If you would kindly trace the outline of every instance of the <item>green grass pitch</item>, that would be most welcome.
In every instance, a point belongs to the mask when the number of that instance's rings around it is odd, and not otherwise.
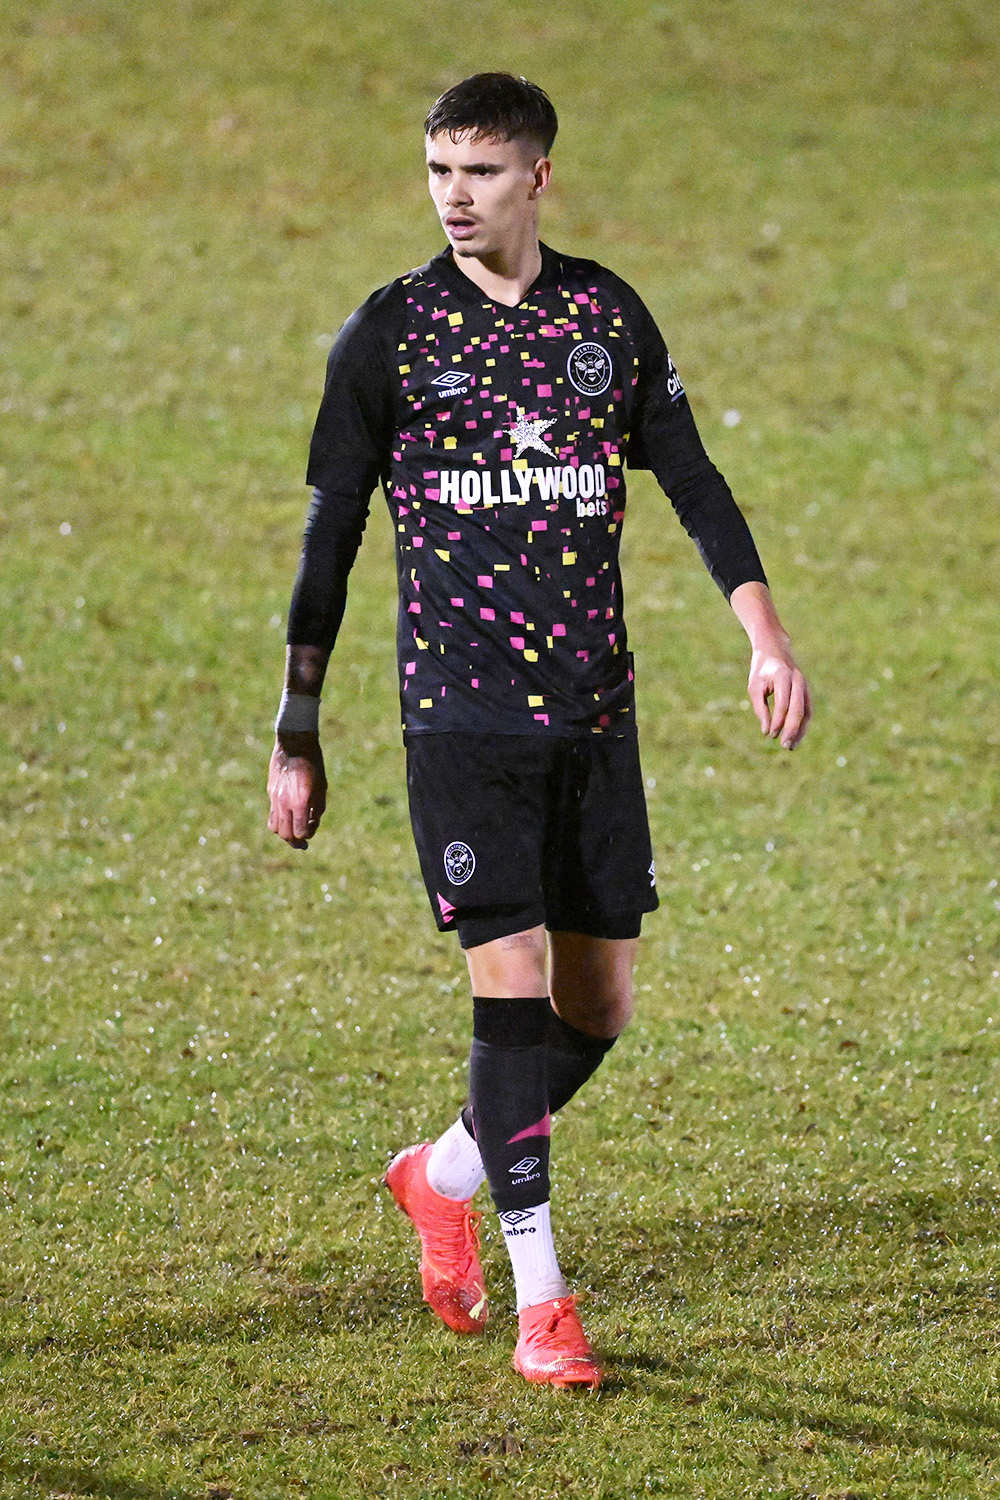
[[[996,290],[1000,43],[994,0],[713,0],[342,4],[340,0],[8,0],[0,32],[0,817],[0,993],[2,1005],[0,1499],[251,1500],[525,1496],[970,1500],[997,1494],[1000,1336],[998,827]],[[378,1184],[391,1152],[446,1125],[462,1095],[470,1013],[459,950],[433,933],[406,825],[394,680],[391,536],[375,508],[323,709],[333,796],[323,832],[305,857],[266,834],[263,784],[306,493],[299,482],[331,335],[368,291],[434,252],[440,242],[422,181],[420,120],[439,90],[468,71],[499,65],[547,85],[563,122],[543,231],[549,242],[611,263],[643,292],[665,329],[710,451],[746,508],[817,702],[814,729],[791,758],[763,742],[743,701],[745,642],[649,476],[635,476],[624,563],[663,909],[646,925],[635,1026],[556,1131],[557,1232],[609,1378],[592,1401],[524,1388],[511,1371],[511,1287],[498,1234],[486,1237],[496,1316],[484,1341],[454,1341],[421,1306],[409,1229]]]

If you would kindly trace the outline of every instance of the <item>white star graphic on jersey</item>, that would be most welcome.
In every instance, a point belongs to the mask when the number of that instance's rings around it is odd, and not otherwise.
[[[518,419],[507,430],[509,437],[517,445],[514,457],[518,458],[528,448],[536,449],[552,457],[558,456],[548,445],[541,436],[547,429],[554,425],[555,419],[541,420],[532,420],[527,418],[523,410],[519,409]]]

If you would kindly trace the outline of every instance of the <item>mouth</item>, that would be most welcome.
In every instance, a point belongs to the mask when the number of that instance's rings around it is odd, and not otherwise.
[[[466,238],[473,234],[478,227],[476,221],[464,215],[448,215],[443,222],[449,235],[458,238]]]

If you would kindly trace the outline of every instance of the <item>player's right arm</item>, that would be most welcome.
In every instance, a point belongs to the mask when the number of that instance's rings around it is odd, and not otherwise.
[[[389,364],[398,336],[392,288],[376,294],[344,325],[330,353],[325,390],[311,444],[307,482],[315,485],[289,615],[284,689],[268,773],[269,829],[295,848],[304,849],[319,826],[326,804],[327,783],[319,737],[319,700],[328,663],[344,613],[348,578],[363,537],[372,490],[387,470],[393,426],[394,400]]]
[[[270,806],[268,828],[294,848],[304,849],[317,829],[326,806],[327,781],[318,730],[282,728],[280,713],[269,767],[267,789]],[[330,652],[318,647],[288,645],[286,652],[285,690],[284,705],[287,695],[315,700],[317,723],[320,693]]]

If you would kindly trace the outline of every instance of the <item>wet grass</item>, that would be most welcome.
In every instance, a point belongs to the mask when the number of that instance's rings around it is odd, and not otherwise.
[[[12,3],[0,45],[3,332],[0,340],[2,643],[3,1302],[0,1497],[559,1496],[990,1497],[997,1488],[998,1080],[995,337],[997,30],[988,4],[633,6],[583,3],[555,12],[469,0],[461,15],[327,5]],[[304,500],[297,486],[330,335],[367,291],[436,248],[414,130],[436,90],[474,66],[511,66],[551,86],[563,121],[547,238],[611,262],[639,286],[663,321],[713,454],[745,504],[818,699],[815,730],[791,759],[762,744],[744,707],[742,638],[647,476],[636,477],[625,562],[663,910],[647,925],[636,1025],[555,1131],[559,1238],[609,1376],[588,1403],[521,1388],[508,1368],[513,1324],[500,1237],[486,1235],[496,1317],[483,1341],[453,1342],[420,1305],[409,1236],[378,1185],[392,1150],[445,1124],[462,1092],[469,1012],[458,952],[432,934],[406,825],[393,671],[390,537],[377,514],[364,547],[324,712],[334,796],[326,830],[304,859],[265,834],[262,783]]]

